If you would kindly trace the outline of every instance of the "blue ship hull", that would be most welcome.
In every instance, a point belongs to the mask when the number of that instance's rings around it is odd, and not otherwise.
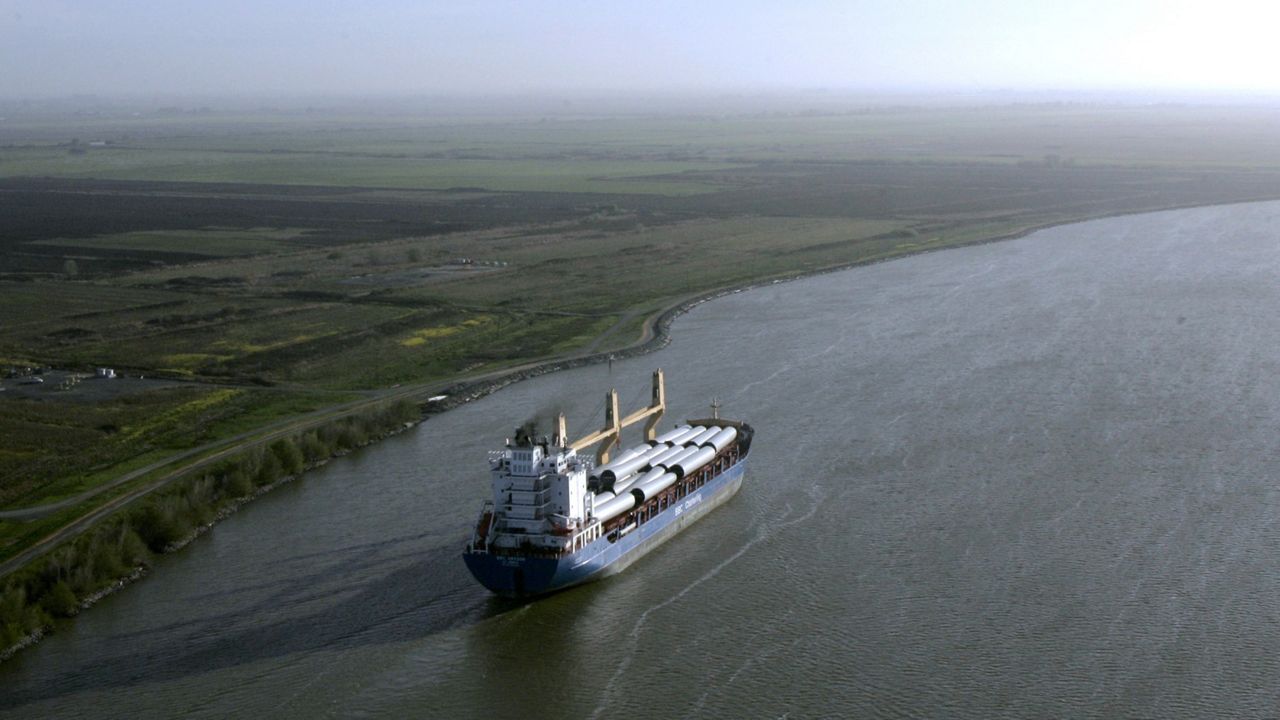
[[[495,593],[507,597],[525,597],[547,593],[608,576],[620,571],[709,511],[732,497],[741,486],[747,460],[745,456],[735,465],[614,542],[603,536],[573,554],[557,557],[538,557],[494,554],[469,551],[464,553],[464,561],[478,581]]]

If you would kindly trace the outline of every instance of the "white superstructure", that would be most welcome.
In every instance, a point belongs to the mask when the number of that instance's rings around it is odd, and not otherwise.
[[[560,438],[536,440],[520,431],[505,449],[490,454],[493,519],[489,542],[493,548],[522,548],[571,551],[598,537],[600,524],[589,520],[591,495],[586,488],[590,462],[578,456],[575,450],[562,446]]]

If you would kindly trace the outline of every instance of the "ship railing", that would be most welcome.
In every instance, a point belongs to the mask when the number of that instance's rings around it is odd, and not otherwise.
[[[590,543],[602,536],[602,525],[598,518],[588,518],[571,537],[571,551],[576,551],[581,549]]]
[[[493,527],[496,521],[493,510],[494,507],[492,501],[486,499],[483,503],[474,528],[470,546],[474,550],[487,550],[488,541],[493,533]]]

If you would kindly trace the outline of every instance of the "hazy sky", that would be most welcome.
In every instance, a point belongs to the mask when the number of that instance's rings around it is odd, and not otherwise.
[[[751,88],[908,89],[1158,89],[1280,92],[1280,43],[1275,38],[1280,11],[1275,3],[1224,0],[1191,3],[1174,0],[877,0],[772,2],[699,0],[473,0],[469,2],[279,0],[0,0],[0,96],[137,93],[249,94],[372,93],[497,93],[555,91],[743,90]]]

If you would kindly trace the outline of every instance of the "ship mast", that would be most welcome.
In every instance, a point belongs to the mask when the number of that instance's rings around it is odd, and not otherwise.
[[[660,368],[653,372],[652,398],[649,406],[639,409],[625,417],[620,417],[618,394],[616,389],[611,390],[606,397],[604,428],[573,442],[567,441],[566,421],[562,413],[558,419],[558,427],[563,443],[572,450],[580,450],[598,444],[596,451],[596,464],[607,463],[612,450],[621,443],[621,429],[646,419],[644,430],[644,440],[653,440],[656,436],[656,430],[666,409],[664,373]]]

